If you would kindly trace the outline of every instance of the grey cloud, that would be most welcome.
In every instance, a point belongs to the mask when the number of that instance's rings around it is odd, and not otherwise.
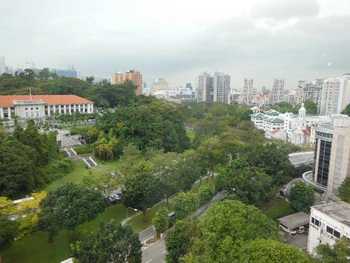
[[[263,0],[258,2],[258,4],[253,8],[252,12],[252,16],[256,18],[269,18],[277,21],[286,20],[292,18],[298,18],[314,16],[318,14],[320,10],[320,6],[317,0]]]

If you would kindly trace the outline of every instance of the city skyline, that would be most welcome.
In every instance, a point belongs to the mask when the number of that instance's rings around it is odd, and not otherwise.
[[[37,67],[65,68],[71,63],[84,72],[86,76],[94,75],[108,77],[119,71],[134,69],[141,72],[147,82],[156,77],[165,77],[172,87],[181,86],[188,82],[194,83],[194,77],[206,70],[225,72],[231,76],[232,87],[242,87],[242,79],[252,75],[254,79],[254,85],[259,91],[263,85],[271,89],[275,78],[286,79],[285,89],[296,89],[299,80],[309,80],[325,77],[336,77],[350,71],[347,62],[350,58],[348,29],[350,24],[350,17],[347,13],[350,3],[344,0],[329,1],[323,0],[288,0],[281,2],[249,0],[244,2],[219,0],[215,5],[196,1],[179,1],[171,3],[157,0],[149,1],[104,1],[100,3],[87,1],[83,4],[65,1],[53,4],[40,0],[34,2],[4,0],[2,4],[2,13],[0,20],[2,35],[0,40],[1,56],[5,56],[7,65],[15,67],[27,60],[35,62]]]

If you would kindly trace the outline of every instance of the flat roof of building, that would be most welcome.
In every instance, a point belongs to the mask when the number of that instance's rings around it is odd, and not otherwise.
[[[14,105],[14,101],[31,101],[31,100],[35,101],[41,100],[45,102],[45,104],[50,105],[80,104],[87,103],[91,104],[93,102],[84,98],[74,95],[21,95],[4,95],[0,96],[0,107],[13,107]]]
[[[314,206],[311,208],[321,212],[338,221],[350,227],[350,204],[347,203],[343,201],[340,201],[336,202],[330,203]]]
[[[304,226],[308,224],[310,220],[310,215],[307,214],[303,212],[298,212],[278,219],[278,221],[282,224],[286,226],[290,229],[294,229],[299,227]]]

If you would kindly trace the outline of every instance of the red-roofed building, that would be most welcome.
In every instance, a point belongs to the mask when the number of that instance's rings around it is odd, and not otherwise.
[[[94,109],[93,106],[93,102],[84,98],[74,95],[8,95],[4,96],[0,96],[0,118],[4,118],[11,119],[11,116],[15,115],[21,118],[32,118],[30,119],[46,117],[50,116],[54,114],[63,114],[84,113],[93,113]]]

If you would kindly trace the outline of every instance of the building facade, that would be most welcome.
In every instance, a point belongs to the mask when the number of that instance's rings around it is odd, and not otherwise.
[[[196,87],[197,97],[197,101],[213,101],[214,99],[214,80],[212,76],[208,73],[207,72],[200,74],[196,79]]]
[[[271,92],[271,96],[270,94],[271,100],[271,104],[276,104],[274,103],[282,102],[284,99],[284,80],[282,79],[275,79],[273,85]]]
[[[213,78],[213,101],[218,102],[220,102],[228,104],[229,102],[230,82],[230,76],[226,74],[220,72],[216,72]]]
[[[325,79],[323,85],[319,103],[318,110],[321,115],[340,114],[350,102],[350,72],[341,77]]]
[[[142,93],[142,75],[140,72],[133,70],[129,70],[131,71],[126,71],[125,73],[119,72],[115,74],[112,78],[112,84],[121,84],[125,82],[126,80],[130,80],[133,84],[137,86],[136,92],[135,90],[136,95],[141,95]]]
[[[311,207],[309,230],[307,247],[308,253],[313,256],[317,256],[316,248],[321,244],[328,244],[331,246],[333,246],[339,238],[345,238],[350,242],[350,204],[342,201],[338,201],[340,202],[329,203],[315,206]]]
[[[307,100],[312,101],[316,104],[319,104],[320,97],[322,92],[323,84],[324,79],[317,79],[313,81],[299,81],[297,90],[296,103],[299,104],[306,101]]]
[[[247,105],[252,105],[253,101],[254,94],[253,79],[251,78],[246,78],[244,79],[243,96],[243,103]]]
[[[7,96],[0,96],[0,119],[10,119],[16,116],[20,118],[29,119],[34,119],[48,117],[52,115],[59,114],[90,113],[94,112],[93,102],[84,98],[79,97],[75,95],[9,95]]]

